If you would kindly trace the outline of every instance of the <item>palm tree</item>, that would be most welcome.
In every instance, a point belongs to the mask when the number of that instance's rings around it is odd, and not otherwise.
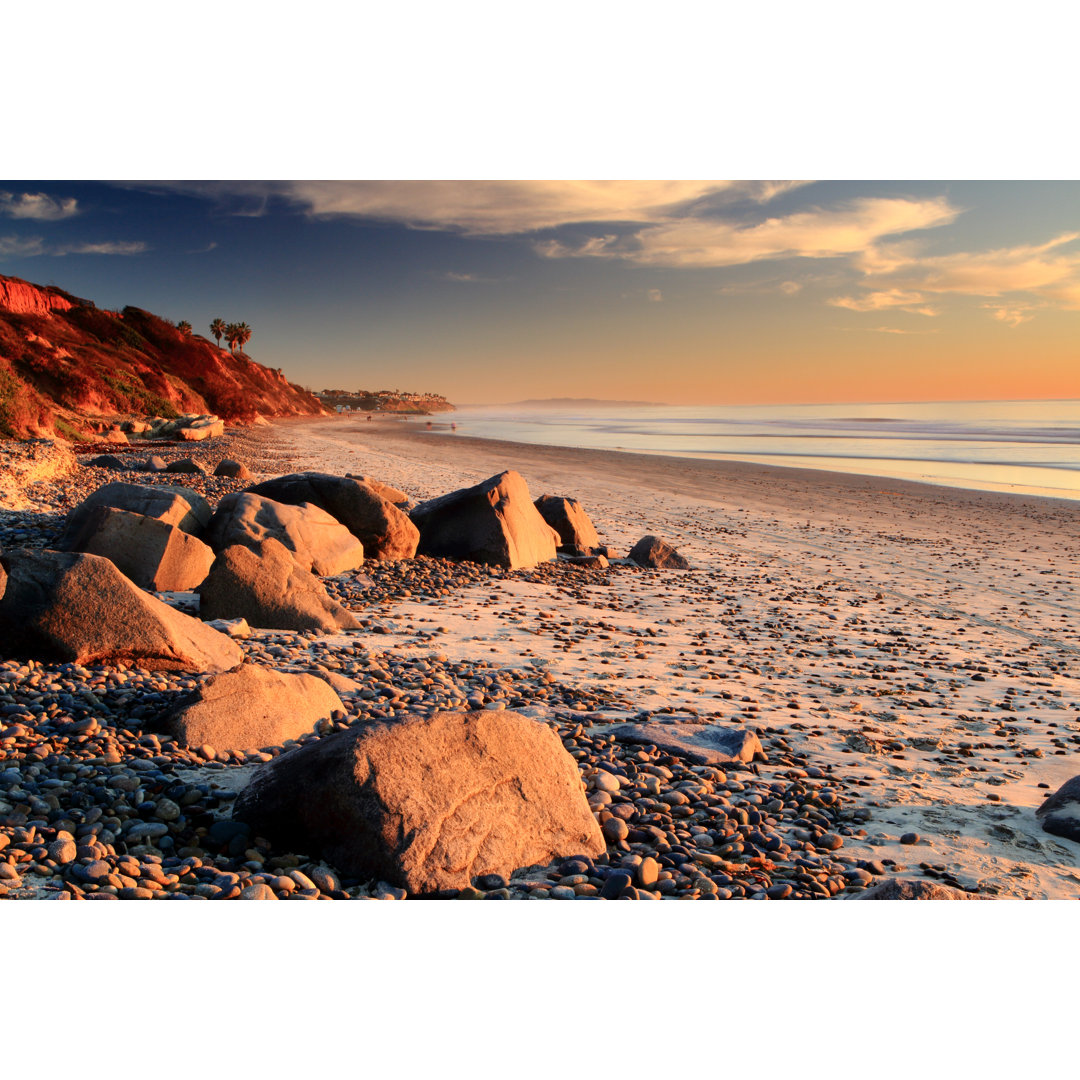
[[[224,336],[231,352],[235,351],[239,335],[239,324],[233,323],[228,323],[224,330]]]
[[[191,334],[192,330],[192,324],[186,320],[182,320],[177,323],[177,328],[183,335],[187,336]]]
[[[210,325],[210,331],[215,338],[218,345],[220,348],[220,342],[227,326],[222,318],[215,318]]]
[[[236,327],[237,333],[238,350],[242,353],[253,332],[246,322],[242,322]]]

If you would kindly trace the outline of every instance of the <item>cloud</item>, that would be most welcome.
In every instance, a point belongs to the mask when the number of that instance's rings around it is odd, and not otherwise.
[[[438,275],[441,279],[453,282],[464,283],[495,283],[498,279],[479,275],[474,273],[449,271]]]
[[[42,193],[24,193],[16,194],[0,190],[0,213],[13,218],[46,221],[54,221],[72,217],[79,212],[76,198],[56,199]]]
[[[147,244],[141,241],[114,241],[110,242],[85,243],[66,245],[59,245],[50,249],[48,253],[57,256],[65,256],[70,254],[115,255],[135,255],[140,254],[148,250]]]
[[[210,199],[234,208],[231,212],[262,215],[271,199],[279,199],[316,218],[347,217],[407,225],[412,228],[463,232],[473,235],[516,235],[569,225],[600,222],[654,223],[686,211],[743,202],[762,206],[807,183],[803,181],[648,181],[626,180],[571,181],[308,181],[277,182],[237,181],[166,181],[128,185],[146,190],[167,190]]]
[[[664,298],[660,289],[658,288],[651,288],[647,290],[647,297],[650,302],[662,302]]]
[[[984,308],[991,310],[993,318],[1004,323],[1009,326],[1014,328],[1034,318],[1035,305],[1019,303],[1021,304],[1007,305],[983,304]]]
[[[0,237],[0,258],[16,258],[37,256],[43,254],[45,250],[41,237],[31,237],[25,238],[14,236]]]
[[[211,241],[204,247],[197,249],[188,250],[185,254],[194,255],[208,253],[214,250],[218,247],[218,243],[215,241]]]
[[[859,328],[851,327],[844,327],[843,330],[848,331],[860,331],[898,335],[914,335],[935,334],[939,332],[935,329],[923,330],[914,330],[883,326],[870,328],[864,327]]]
[[[964,252],[926,257],[906,247],[889,247],[869,250],[862,262],[862,269],[871,276],[886,275],[899,287],[912,288],[926,292],[963,294],[996,297],[1009,292],[1032,292],[1048,295],[1058,292],[1067,296],[1080,286],[1080,251],[1060,251],[1080,238],[1080,233],[1066,233],[1038,245],[1025,245],[982,252]]]
[[[943,197],[922,200],[870,197],[855,199],[836,210],[815,208],[746,225],[704,217],[690,217],[645,227],[629,237],[595,237],[577,245],[550,242],[536,246],[539,253],[548,257],[607,257],[621,259],[638,265],[674,267],[724,267],[788,257],[829,258],[858,254],[887,236],[945,225],[954,221],[960,212]]]
[[[94,255],[136,255],[149,250],[148,245],[141,241],[124,241],[47,245],[41,237],[24,237],[8,236],[0,238],[0,257],[15,258],[43,256],[65,256],[71,254]]]
[[[802,283],[788,280],[783,282],[779,286],[779,291],[789,296],[795,295],[803,288]]]
[[[859,312],[869,312],[895,308],[906,312],[935,317],[939,311],[925,305],[923,294],[916,291],[906,291],[898,289],[889,289],[869,293],[862,297],[845,296],[827,299],[827,303],[832,306],[840,307]]]

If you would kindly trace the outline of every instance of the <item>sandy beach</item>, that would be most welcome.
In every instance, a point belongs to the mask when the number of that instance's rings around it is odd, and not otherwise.
[[[985,898],[1077,898],[1080,845],[1045,833],[1034,813],[1044,798],[1077,773],[1077,553],[1080,504],[824,472],[481,440],[450,431],[450,420],[333,417],[235,429],[199,444],[158,448],[170,462],[192,455],[209,471],[226,456],[248,464],[256,481],[303,470],[370,476],[419,502],[515,469],[534,498],[547,494],[578,498],[609,549],[622,556],[646,533],[662,537],[690,561],[690,570],[645,569],[622,559],[588,570],[560,560],[517,571],[430,559],[375,561],[323,580],[329,594],[357,617],[360,629],[324,634],[256,629],[236,644],[252,665],[329,680],[340,693],[346,714],[294,739],[253,752],[184,745],[154,728],[154,716],[200,683],[199,675],[147,671],[125,662],[102,666],[0,660],[0,895],[19,898],[399,899],[407,893],[382,880],[337,875],[335,867],[235,829],[231,804],[265,763],[338,729],[443,709],[509,709],[552,727],[577,761],[591,807],[610,842],[601,859],[539,868],[478,892],[493,898],[593,898],[623,872],[638,898],[850,898],[889,878],[923,879]],[[48,548],[72,508],[105,482],[183,483],[215,504],[253,481],[196,474],[117,473],[82,456],[64,475],[26,472],[16,501],[0,514],[0,544]],[[757,734],[764,754],[720,770],[617,742],[611,730],[629,721],[661,735],[670,723]],[[159,594],[167,603],[191,614],[200,608],[196,593]]]
[[[1080,845],[1045,834],[1033,813],[1044,798],[1077,772],[1077,606],[1080,505],[1061,500],[1005,495],[841,474],[486,441],[424,428],[424,421],[335,419],[278,423],[273,431],[289,454],[317,470],[368,473],[423,500],[513,467],[526,478],[532,494],[570,495],[581,500],[605,542],[624,551],[646,532],[662,536],[690,560],[694,570],[611,576],[609,585],[570,600],[563,590],[542,583],[502,582],[493,606],[488,584],[457,592],[452,608],[438,611],[440,649],[458,658],[494,653],[507,668],[540,662],[558,679],[590,689],[615,687],[632,710],[662,710],[780,729],[786,744],[835,778],[865,814],[865,836],[847,838],[845,850],[872,859],[893,858],[898,873],[948,877],[987,896],[1074,899],[1080,892]],[[394,604],[386,646],[409,649],[432,609],[405,601]],[[593,629],[571,645],[539,630],[557,615]],[[646,626],[659,636],[626,648]]]

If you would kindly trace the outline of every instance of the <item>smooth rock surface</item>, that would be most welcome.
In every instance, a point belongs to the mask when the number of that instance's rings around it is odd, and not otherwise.
[[[213,550],[196,537],[159,519],[101,505],[96,507],[83,518],[80,530],[68,540],[75,550],[108,558],[132,581],[141,588],[153,591],[188,591],[197,587],[206,576],[214,560]]]
[[[321,576],[333,576],[361,566],[364,560],[364,547],[347,528],[320,507],[310,503],[286,504],[252,492],[240,492],[225,496],[220,502],[208,529],[208,539],[216,552],[237,544],[255,548],[261,541],[272,538],[289,550],[299,566]]]
[[[649,568],[672,569],[690,569],[690,563],[664,540],[652,535],[646,535],[633,546],[628,555],[629,559],[641,566]]]
[[[429,716],[377,722],[305,745],[262,767],[236,800],[233,816],[285,849],[321,855],[344,875],[377,876],[417,894],[467,887],[478,875],[497,873],[508,879],[515,870],[576,854],[600,855],[606,846],[587,803],[576,764],[551,728],[513,712],[484,710],[475,712],[438,712]]]
[[[4,562],[9,578],[0,605],[0,655],[58,660],[81,664],[129,661],[148,669],[220,672],[236,666],[244,657],[238,645],[229,638],[139,589],[106,558],[87,554],[21,549],[4,554]]]
[[[894,878],[855,895],[854,899],[863,900],[973,900],[979,898],[962,890],[921,879],[910,879]]]
[[[1074,841],[1080,842],[1080,776],[1075,776],[1065,783],[1036,809],[1036,816],[1041,822],[1044,831]]]
[[[362,543],[365,557],[377,560],[411,558],[415,555],[420,534],[409,517],[373,485],[359,479],[314,472],[301,472],[278,477],[247,489],[252,493],[283,503],[294,505],[305,503],[317,506],[343,525]],[[405,496],[394,489],[384,489],[394,495]]]
[[[240,545],[229,546],[218,555],[207,577],[199,587],[200,617],[207,620],[244,618],[252,627],[279,629],[332,631],[340,629],[358,629],[360,624],[352,614],[330,598],[321,582],[314,575],[297,565],[290,552],[274,539],[267,539],[251,548]]]
[[[533,505],[524,479],[516,471],[508,470],[469,488],[462,489],[420,504],[410,514],[420,530],[419,553],[516,569],[529,567],[555,558],[559,534],[547,524]]]
[[[543,495],[535,501],[534,505],[543,518],[560,536],[559,550],[575,555],[591,555],[594,549],[600,545],[600,540],[592,521],[576,499],[549,495]]]
[[[200,494],[182,487],[161,485],[147,486],[114,481],[98,488],[68,514],[64,531],[54,546],[58,550],[75,550],[71,545],[77,541],[86,520],[95,507],[104,506],[127,511],[158,519],[194,535],[200,535],[211,519],[212,512],[208,503]]]
[[[697,764],[712,765],[736,762],[750,763],[758,753],[763,755],[763,747],[755,732],[744,728],[722,728],[713,724],[703,725],[676,722],[672,723],[655,722],[648,724],[623,725],[610,728],[607,733],[620,742],[653,745],[666,752],[680,755]]]
[[[209,743],[219,750],[254,750],[277,745],[311,732],[319,720],[330,719],[335,712],[344,713],[346,709],[337,694],[324,680],[308,674],[290,674],[245,663],[237,668],[210,678],[161,719],[160,724],[183,745],[196,747]]]

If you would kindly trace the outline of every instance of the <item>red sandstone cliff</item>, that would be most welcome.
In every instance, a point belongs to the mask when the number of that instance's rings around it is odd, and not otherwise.
[[[94,421],[124,416],[173,415],[180,413],[214,413],[227,420],[242,421],[260,415],[268,417],[321,413],[326,410],[314,396],[286,380],[279,370],[266,368],[241,354],[234,355],[197,335],[185,335],[168,321],[131,306],[120,312],[106,311],[58,289],[0,276],[0,439],[86,432]]]

